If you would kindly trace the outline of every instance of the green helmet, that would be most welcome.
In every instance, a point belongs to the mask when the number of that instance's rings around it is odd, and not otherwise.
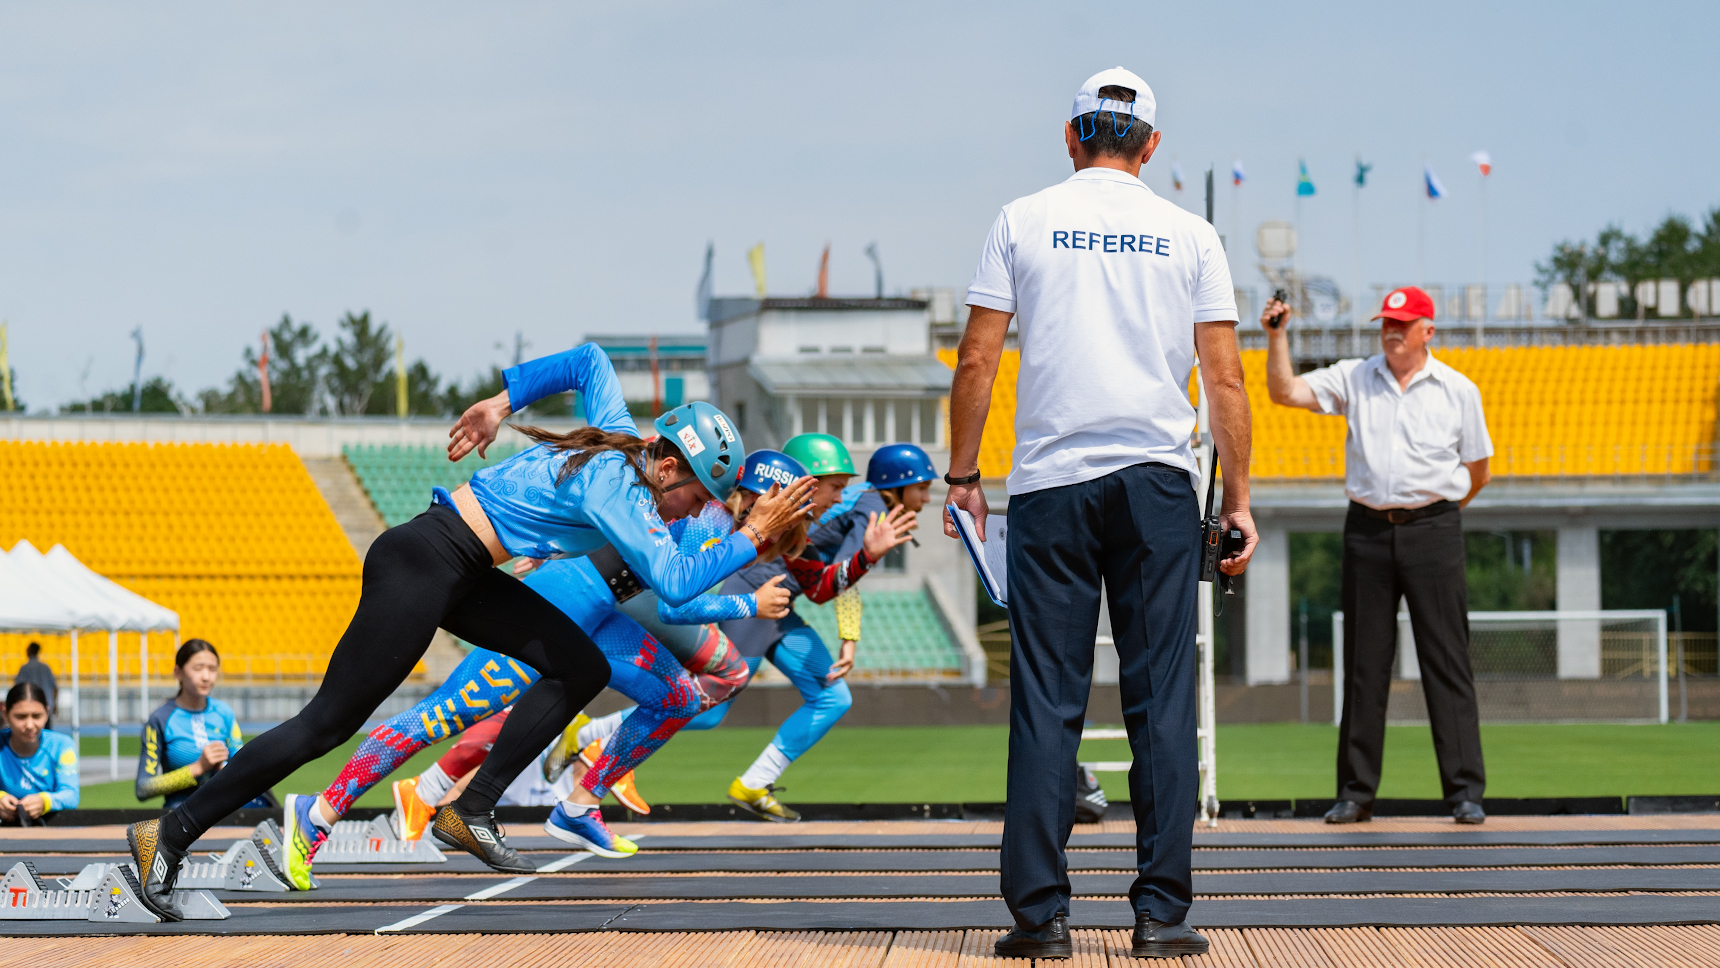
[[[791,438],[783,447],[782,452],[801,464],[810,476],[821,476],[837,474],[855,475],[856,471],[850,454],[841,440],[831,435],[819,433],[806,433]]]

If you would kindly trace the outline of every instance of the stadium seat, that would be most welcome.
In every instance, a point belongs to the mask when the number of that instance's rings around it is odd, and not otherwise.
[[[860,590],[864,609],[862,627],[863,639],[855,654],[855,680],[923,680],[960,679],[963,654],[945,633],[934,606],[923,591],[870,591]],[[797,597],[796,612],[814,628],[834,655],[839,647],[834,603],[818,605]]]
[[[449,462],[445,450],[438,447],[387,445],[364,445],[343,447],[343,454],[385,522],[390,527],[403,523],[425,510],[433,487],[440,486],[452,490],[464,483],[478,470],[505,460],[520,449],[517,445],[491,446],[485,459],[472,452],[457,464]]]
[[[182,639],[201,637],[218,646],[227,678],[273,680],[319,675],[359,600],[360,561],[302,463],[286,445],[147,444],[13,441],[0,441],[0,473],[9,495],[0,505],[0,542],[6,549],[23,539],[44,550],[61,543],[90,568],[180,614]],[[67,637],[0,635],[0,662],[18,663],[30,638],[42,641],[48,662],[63,674],[70,656]],[[152,634],[150,676],[156,683],[171,682],[173,636]],[[106,674],[106,642],[83,636],[80,646],[80,674]],[[129,678],[137,673],[136,637],[124,636],[120,672]]]

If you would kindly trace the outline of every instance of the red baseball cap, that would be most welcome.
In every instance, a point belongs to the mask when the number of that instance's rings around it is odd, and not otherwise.
[[[1408,322],[1423,318],[1433,319],[1435,315],[1435,308],[1433,300],[1424,290],[1415,286],[1407,286],[1395,290],[1386,296],[1381,309],[1372,319],[1390,319],[1398,321]]]

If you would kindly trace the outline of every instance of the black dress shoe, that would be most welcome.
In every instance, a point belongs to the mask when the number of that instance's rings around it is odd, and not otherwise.
[[[1324,814],[1324,821],[1329,824],[1345,824],[1365,822],[1371,819],[1372,813],[1371,807],[1365,807],[1351,800],[1340,799]]]
[[[994,953],[999,957],[1046,959],[1051,958],[1072,958],[1072,943],[1065,915],[1056,915],[1050,922],[1033,931],[1024,931],[1017,926],[994,944]]]
[[[1461,824],[1478,825],[1484,823],[1487,818],[1481,804],[1471,801],[1460,801],[1453,810],[1453,816],[1456,823]]]
[[[1131,950],[1131,958],[1172,958],[1187,955],[1205,955],[1209,949],[1208,939],[1198,933],[1185,921],[1175,924],[1169,924],[1152,919],[1149,915],[1137,915]]]

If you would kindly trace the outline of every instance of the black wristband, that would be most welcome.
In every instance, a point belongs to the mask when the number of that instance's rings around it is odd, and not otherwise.
[[[968,485],[978,482],[981,478],[981,473],[977,471],[971,475],[960,478],[954,478],[947,473],[942,477],[946,484],[954,486]]]

